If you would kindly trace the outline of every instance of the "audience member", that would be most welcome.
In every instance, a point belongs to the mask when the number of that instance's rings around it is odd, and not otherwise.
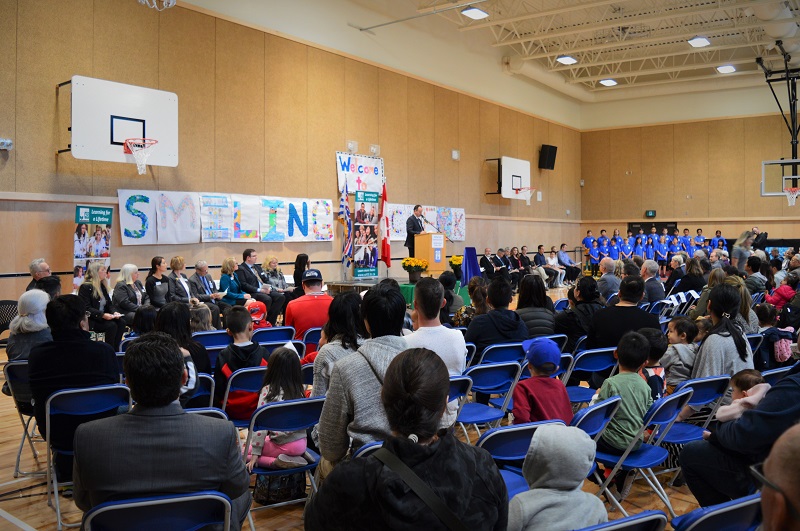
[[[572,407],[563,382],[551,376],[560,368],[561,353],[557,345],[553,340],[546,338],[536,338],[525,341],[522,345],[525,352],[531,377],[518,382],[513,391],[513,423],[518,424],[537,421],[558,419],[569,425],[573,416]]]
[[[29,269],[32,279],[26,288],[26,292],[36,288],[36,282],[43,278],[51,275],[50,266],[46,263],[44,258],[37,258],[30,262]]]
[[[567,252],[567,243],[562,243],[558,252],[557,257],[560,265],[564,267],[566,271],[565,278],[568,285],[572,285],[581,274],[582,269],[580,264],[574,262],[569,256]]]
[[[527,328],[529,338],[554,334],[555,322],[555,315],[553,303],[546,293],[546,289],[542,280],[538,275],[525,275],[520,284],[520,290],[516,312],[520,317]]]
[[[462,297],[455,292],[456,284],[457,281],[454,273],[450,271],[444,271],[439,277],[439,281],[442,285],[444,287],[445,293],[450,293],[452,297],[452,303],[447,308],[448,313],[455,314],[458,310],[464,306],[464,301]]]
[[[743,231],[735,242],[732,250],[730,264],[738,269],[739,272],[744,272],[746,262],[752,253],[751,249],[755,236],[752,231]]]
[[[452,321],[453,326],[460,327],[468,327],[474,317],[478,315],[486,314],[489,310],[487,299],[488,295],[487,291],[486,282],[481,276],[473,276],[468,283],[468,294],[470,298],[470,305],[462,307],[456,311]]]
[[[642,328],[637,331],[648,340],[649,346],[649,351],[646,363],[641,369],[640,374],[645,380],[650,388],[653,401],[660,399],[665,392],[666,387],[665,372],[665,367],[662,366],[661,361],[669,345],[666,337],[662,332],[660,328]]]
[[[136,337],[141,336],[149,332],[154,330],[157,313],[156,308],[151,305],[147,305],[137,308],[131,327],[131,331],[128,337]]]
[[[753,334],[758,333],[758,319],[751,305],[752,299],[750,294],[745,285],[744,279],[737,275],[727,276],[723,283],[730,286],[732,286],[738,290],[740,300],[739,311],[735,319],[736,323],[742,330],[746,334]]]
[[[754,409],[767,393],[771,386],[765,381],[762,375],[758,370],[752,369],[745,369],[733,375],[730,381],[732,403],[726,406],[722,406],[718,408],[715,416],[717,421],[722,422],[726,422],[738,419],[744,411]]]
[[[700,298],[690,308],[687,315],[692,319],[697,319],[707,315],[708,311],[708,300],[711,289],[717,285],[724,283],[727,276],[724,270],[720,268],[712,270],[707,284],[700,293]]]
[[[550,252],[547,262],[546,268],[554,271],[558,274],[556,278],[555,276],[554,287],[565,287],[566,268],[560,264],[558,260],[557,253],[553,248]]]
[[[268,256],[266,261],[262,265],[262,269],[267,282],[272,286],[273,291],[284,295],[286,305],[293,298],[292,294],[293,290],[288,284],[281,269],[278,267],[278,258],[275,256]]]
[[[319,423],[319,445],[321,452],[321,459],[316,473],[320,480],[326,477],[334,467],[351,452],[369,442],[383,440],[390,436],[391,431],[385,412],[380,406],[380,396],[387,367],[397,354],[406,349],[406,340],[401,336],[405,315],[405,301],[399,289],[387,283],[379,283],[365,294],[361,307],[360,315],[369,336],[354,354],[342,358],[334,365],[330,378],[329,387]],[[442,402],[440,412],[444,412],[444,402]]]
[[[517,342],[523,341],[528,338],[528,329],[518,314],[508,309],[513,297],[510,285],[502,279],[497,278],[490,283],[487,291],[488,295],[488,301],[492,308],[489,312],[483,315],[475,316],[468,326],[465,336],[466,342],[474,343],[477,349],[476,360],[487,347],[498,343]]]
[[[252,342],[253,324],[250,312],[245,308],[236,305],[230,311],[226,319],[227,331],[232,338],[232,343],[223,349],[219,354],[214,368],[215,392],[215,403],[220,407],[225,396],[229,378],[237,370],[250,367],[266,366],[269,355],[268,351],[260,345]],[[233,390],[228,395],[228,400],[225,409],[229,417],[235,419],[248,419],[256,408],[259,396],[248,392]]]
[[[209,308],[205,303],[197,301],[190,304],[190,329],[191,333],[216,330],[216,329],[212,324],[212,313]]]
[[[595,457],[595,442],[580,428],[552,424],[539,427],[534,433],[522,467],[522,473],[531,490],[515,495],[509,504],[508,531],[563,530],[578,529],[606,522],[608,514],[601,500],[596,496],[581,489],[584,480],[592,469]]]
[[[461,376],[465,369],[466,353],[466,348],[464,336],[460,331],[451,329],[442,325],[439,318],[439,311],[445,303],[444,289],[441,282],[429,277],[420,280],[416,285],[414,291],[414,308],[417,326],[416,331],[405,337],[408,348],[426,348],[432,350],[444,361],[450,376]],[[458,410],[458,400],[453,400],[447,404],[447,409],[442,417],[442,427],[449,427],[455,423]]]
[[[675,254],[671,259],[669,263],[672,270],[669,275],[669,276],[664,284],[664,288],[667,295],[671,294],[675,285],[685,274],[685,265],[683,256],[679,254]]]
[[[74,501],[84,512],[104,502],[136,497],[169,493],[189,493],[206,490],[220,491],[231,499],[231,529],[239,530],[250,508],[249,478],[242,459],[237,431],[230,422],[199,415],[185,413],[177,403],[181,387],[187,380],[186,370],[178,344],[166,334],[153,333],[135,340],[125,353],[124,368],[127,382],[136,405],[129,413],[80,426],[75,434]]]
[[[610,258],[605,258],[600,261],[600,270],[601,276],[597,282],[598,289],[600,294],[605,300],[609,299],[611,295],[619,291],[620,280],[614,273],[615,265],[615,261]]]
[[[307,254],[301,253],[296,256],[293,273],[293,279],[295,287],[291,295],[291,298],[297,298],[303,296],[304,293],[302,287],[302,275],[306,270],[311,268],[311,262]],[[287,300],[289,297],[287,294]]]
[[[751,256],[745,261],[744,271],[747,276],[745,284],[751,294],[762,292],[766,289],[767,278],[760,273],[761,263],[761,259],[756,256]]]
[[[162,256],[155,256],[151,261],[151,267],[145,282],[145,288],[150,300],[150,304],[159,309],[174,299],[175,293],[175,285],[166,273],[168,268],[166,261]]]
[[[534,256],[533,262],[543,280],[548,287],[555,287],[556,281],[559,275],[558,271],[551,266],[548,265],[546,256],[544,254],[544,245],[538,245],[537,252]],[[541,276],[543,271],[546,276]]]
[[[268,311],[267,319],[270,324],[274,326],[276,322],[278,314],[282,311],[285,298],[282,294],[275,292],[273,294],[271,285],[267,282],[261,276],[263,272],[257,262],[258,255],[254,249],[246,249],[243,253],[243,261],[236,271],[236,275],[239,282],[239,286],[243,292],[250,294],[252,298],[264,304]]]
[[[84,304],[89,315],[89,322],[90,330],[97,333],[104,334],[104,341],[118,352],[125,326],[123,315],[116,311],[109,294],[107,284],[108,274],[104,262],[99,261],[91,263],[87,271],[84,282],[80,288],[78,294]]]
[[[45,314],[54,340],[38,344],[31,349],[29,356],[29,380],[38,431],[46,437],[46,401],[53,393],[66,389],[82,388],[119,383],[120,376],[114,349],[106,343],[90,340],[88,318],[84,303],[77,295],[62,295],[47,304]],[[70,447],[75,429],[79,423],[72,418],[54,418],[52,438],[61,447]],[[69,481],[72,471],[71,455],[58,452],[54,458],[59,481]],[[112,412],[100,412],[93,418],[100,418],[116,413],[116,409]]]
[[[49,295],[50,301],[62,294],[61,281],[58,276],[53,275],[51,276],[46,276],[35,282],[35,289],[43,291]]]
[[[643,262],[640,271],[640,275],[644,281],[645,291],[645,298],[652,304],[665,298],[665,292],[663,284],[660,281],[658,277],[658,263],[653,260],[647,260]]]
[[[797,531],[800,527],[799,518],[800,496],[798,496],[798,478],[800,477],[798,449],[800,445],[800,427],[794,426],[786,431],[776,442],[766,461],[761,465],[757,465],[753,474],[761,488],[761,503],[762,515],[760,528],[764,531]]]
[[[604,307],[600,300],[595,279],[587,275],[578,280],[575,287],[568,290],[569,308],[555,315],[555,334],[567,334],[568,340],[564,350],[572,353],[577,342],[582,336],[586,336],[589,332],[594,314]]]
[[[328,319],[328,309],[333,299],[322,290],[323,279],[319,269],[308,269],[303,273],[301,281],[304,295],[289,302],[286,307],[284,325],[295,327],[295,339],[302,339],[308,329],[322,327]]]
[[[179,302],[170,302],[159,311],[155,323],[154,330],[166,333],[176,340],[183,351],[188,377],[187,383],[181,388],[181,403],[185,404],[194,394],[197,389],[197,373],[211,374],[210,360],[206,348],[192,338],[190,324],[190,310],[187,304]]]
[[[600,348],[616,346],[623,335],[629,331],[635,331],[641,328],[660,328],[658,317],[637,307],[644,293],[644,284],[641,277],[627,277],[620,283],[619,292],[620,303],[612,307],[607,307],[594,313],[588,333],[588,348]]]
[[[679,284],[674,286],[672,293],[678,293],[692,291],[701,292],[706,283],[704,272],[699,260],[695,258],[690,258],[686,265],[686,272],[684,276],[682,276]]]
[[[771,295],[768,291],[765,294],[765,301],[775,307],[779,313],[787,303],[793,299],[797,292],[798,283],[800,283],[800,277],[796,272],[792,272],[785,275],[779,286],[775,290]]]
[[[381,398],[374,406],[374,417],[381,417],[387,426],[381,428],[380,438],[385,439],[381,452],[388,451],[411,469],[411,474],[418,476],[454,515],[454,519],[465,529],[505,530],[507,526],[508,498],[505,483],[490,455],[485,450],[459,441],[450,430],[439,430],[448,395],[448,371],[441,359],[432,351],[425,349],[411,349],[396,355],[385,370],[385,380],[382,386],[373,389]],[[442,521],[423,499],[410,488],[394,466],[387,466],[374,455],[340,464],[330,474],[308,504],[305,515],[306,529],[436,529],[444,527]],[[362,356],[349,356],[335,366],[334,379],[340,365],[348,361],[355,361]],[[328,410],[330,393],[323,410]]]
[[[224,316],[230,308],[231,305],[223,301],[223,294],[219,292],[215,283],[208,271],[208,264],[205,260],[200,260],[195,263],[195,273],[188,279],[193,288],[192,292],[197,299],[202,302],[207,304],[212,303],[217,306],[217,319],[214,328],[221,328],[221,323],[218,315],[220,312]]]
[[[28,360],[31,349],[36,345],[53,340],[47,321],[45,310],[50,300],[49,296],[43,291],[36,289],[27,291],[20,296],[17,307],[17,314],[8,325],[10,334],[7,342],[6,351],[9,361],[20,360]],[[3,388],[8,389],[5,382]]]
[[[112,303],[123,315],[125,322],[129,327],[132,324],[135,313],[141,306],[150,304],[149,297],[143,285],[139,280],[139,274],[138,267],[134,264],[125,264],[120,268],[120,272],[113,290],[112,299]]]
[[[667,337],[669,345],[665,354],[661,359],[661,364],[664,368],[666,375],[665,381],[667,394],[671,394],[680,383],[691,378],[691,374],[697,353],[697,346],[694,342],[698,331],[695,322],[685,317],[676,317],[669,322]]]

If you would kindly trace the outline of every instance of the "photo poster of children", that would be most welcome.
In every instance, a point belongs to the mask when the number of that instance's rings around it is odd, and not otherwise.
[[[380,194],[376,192],[369,192],[357,191],[355,195],[354,214],[353,246],[354,250],[354,278],[378,277],[378,252],[379,247],[378,224],[378,218]]]
[[[75,274],[82,276],[88,268],[89,264],[96,261],[102,261],[109,269],[111,252],[113,207],[103,207],[84,205],[76,205],[75,222],[73,233],[73,267],[76,268]],[[78,272],[77,267],[81,267],[82,271]]]

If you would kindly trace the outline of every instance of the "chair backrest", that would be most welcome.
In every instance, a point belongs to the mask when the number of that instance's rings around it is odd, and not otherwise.
[[[361,457],[366,457],[370,455],[375,452],[383,446],[383,441],[374,441],[361,446],[352,456],[353,459]]]
[[[768,370],[763,372],[762,375],[766,383],[770,384],[771,387],[776,383],[782,378],[794,367],[791,366]]]
[[[702,406],[717,400],[726,394],[731,377],[728,375],[722,375],[718,376],[706,377],[687,380],[682,382],[676,387],[676,391],[690,386],[694,391],[687,405],[694,406]]]
[[[588,340],[588,336],[584,335],[579,338],[576,342],[575,346],[572,353],[574,357],[576,354],[586,350],[586,345]]]
[[[488,346],[482,353],[479,358],[478,364],[513,362],[522,363],[525,357],[525,352],[520,341],[513,343],[505,343]]]
[[[541,337],[553,340],[557,344],[559,348],[560,352],[564,353],[565,348],[568,341],[568,337],[564,334],[555,334],[551,335],[541,336]]]
[[[229,378],[227,383],[222,404],[222,409],[225,410],[227,405],[228,399],[231,392],[241,392],[258,394],[262,387],[263,380],[267,367],[265,366],[247,367],[234,371]]]
[[[212,404],[215,391],[215,381],[212,375],[204,373],[198,373],[198,384],[195,393],[189,400],[186,407],[199,408],[213,405]]]
[[[255,431],[283,431],[287,432],[305,430],[318,424],[325,400],[324,396],[269,403],[260,407],[252,414],[248,428],[248,433],[243,455],[244,459],[247,459],[247,450],[250,448]]]
[[[17,313],[18,302],[15,300],[0,300],[0,333],[1,333],[9,329],[10,322],[16,317]]]
[[[108,502],[96,506],[85,514],[83,520],[83,528],[87,531],[131,531],[145,529],[161,529],[186,530],[204,528],[210,525],[222,525],[225,530],[229,529],[231,511],[230,500],[225,494],[215,491],[202,491],[196,493],[168,495]]]
[[[659,301],[651,301],[649,309],[649,313],[656,315],[661,315],[663,310],[672,308],[672,302],[668,299],[664,299]]]
[[[450,384],[448,396],[448,402],[454,400],[458,400],[459,407],[458,408],[458,413],[460,413],[463,406],[467,399],[472,387],[472,381],[470,377],[466,376],[454,376],[450,378]]]
[[[733,531],[754,529],[760,524],[762,517],[761,513],[760,492],[751,495],[724,503],[697,509],[674,520],[673,524],[675,531]]]
[[[598,372],[617,366],[617,361],[614,356],[615,347],[607,347],[609,348],[594,349],[586,350],[577,354],[574,358],[572,363],[563,380],[568,380],[574,371]]]
[[[227,332],[226,330],[213,330],[209,331],[203,331],[192,333],[192,339],[196,341],[207,348],[212,347],[224,347],[232,343],[233,339]]]
[[[747,334],[746,337],[749,344],[753,353],[756,353],[760,347],[764,339],[763,335],[759,334]]]
[[[27,360],[15,360],[7,363],[3,368],[4,377],[9,386],[18,411],[23,415],[30,416],[34,416],[34,409],[31,402],[32,398],[29,382],[29,369]]]
[[[213,347],[206,347],[211,369],[213,370],[216,366],[216,362],[222,350],[227,347],[219,346]]]
[[[542,421],[504,426],[488,430],[477,441],[476,446],[481,447],[488,451],[496,461],[519,461],[525,458],[530,446],[532,437],[538,427],[549,424],[556,424],[565,425],[561,420],[547,420]]]
[[[283,326],[281,327],[272,327],[259,329],[254,332],[251,340],[255,343],[263,344],[264,343],[284,342],[294,339],[296,331],[292,326]]]
[[[278,340],[280,341],[268,342],[261,342],[260,345],[266,349],[270,355],[276,348],[283,347],[288,343],[291,343],[300,358],[303,358],[305,354],[305,344],[300,340]]]
[[[663,531],[667,523],[667,515],[661,511],[650,510],[631,516],[610,521],[606,523],[584,528],[581,531]]]
[[[510,400],[512,391],[519,378],[522,369],[519,363],[513,362],[505,362],[507,363],[486,364],[473,366],[465,372],[464,376],[469,376],[472,380],[472,391],[482,392],[483,393],[504,395],[505,399],[501,409],[505,411]]]
[[[477,350],[477,346],[473,343],[465,343],[467,352],[466,357],[466,365],[469,366]]]
[[[128,347],[135,338],[126,338],[121,341],[120,346],[120,352],[125,353]]]
[[[559,368],[550,376],[554,378],[566,373],[569,369],[572,364],[574,358],[571,354],[567,353],[561,353]]]
[[[125,352],[116,352],[116,359],[118,370],[120,377],[120,383],[124,383],[124,362]]]
[[[310,328],[304,333],[302,341],[306,346],[306,350],[310,350],[311,346],[316,352],[319,341],[320,343],[322,330],[321,326],[316,328]]]
[[[647,311],[650,305],[650,303],[648,302],[640,302],[638,306],[640,310]]]
[[[679,413],[688,403],[693,393],[692,387],[686,387],[671,394],[656,400],[645,414],[642,431],[648,427],[655,425],[658,429],[654,431],[648,442],[656,446],[660,445],[664,437],[674,423]]]
[[[461,335],[466,335],[467,329],[467,327],[454,327],[454,329],[458,330],[463,334]]]
[[[121,384],[108,385],[76,389],[68,389],[55,392],[48,398],[45,406],[46,418],[46,432],[49,445],[55,449],[65,453],[72,452],[72,440],[69,438],[69,446],[56,447],[53,441],[62,437],[53,438],[51,427],[53,417],[58,416],[82,417],[92,416],[125,407],[130,408],[132,402],[129,388]]]
[[[574,415],[570,425],[581,429],[596,441],[598,440],[618,409],[621,403],[621,397],[615,395],[579,411]]]
[[[754,307],[759,304],[763,302],[765,298],[765,293],[763,292],[758,292],[751,295],[751,307]]]
[[[196,414],[213,418],[218,418],[224,420],[229,420],[227,414],[221,409],[214,407],[200,407],[196,408],[187,408],[183,410],[187,413]]]
[[[308,363],[301,366],[302,383],[307,386],[313,385],[314,369],[314,363]]]
[[[554,308],[556,312],[566,310],[569,306],[569,302],[568,298],[563,298],[556,300],[554,303]]]

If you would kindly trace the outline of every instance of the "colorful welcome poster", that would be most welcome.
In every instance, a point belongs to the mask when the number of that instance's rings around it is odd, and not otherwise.
[[[381,193],[384,180],[384,167],[382,158],[341,152],[336,152],[336,158],[338,182],[338,189],[342,191],[346,180],[349,193],[354,194],[360,191]]]
[[[378,218],[380,193],[358,191],[355,195],[354,216],[355,220],[353,234],[354,256],[354,278],[366,278],[379,276],[377,265],[379,257],[378,244],[379,240],[378,233]]]

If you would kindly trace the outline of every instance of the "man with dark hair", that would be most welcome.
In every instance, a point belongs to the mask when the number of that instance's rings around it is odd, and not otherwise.
[[[48,294],[51,300],[52,300],[61,295],[61,279],[57,276],[46,276],[35,282],[35,288],[43,291]]]
[[[464,336],[460,331],[443,326],[440,321],[440,309],[445,305],[444,288],[440,282],[433,278],[429,277],[421,279],[416,285],[414,292],[414,311],[416,315],[415,325],[415,332],[404,337],[409,348],[426,348],[435,352],[444,362],[451,377],[461,375],[465,369],[466,353],[466,348]],[[449,427],[455,423],[459,404],[455,400],[447,404],[447,409],[442,418],[442,427]]]
[[[450,271],[444,271],[439,277],[439,281],[442,285],[445,291],[445,293],[450,292],[450,297],[452,298],[452,302],[447,312],[453,314],[464,305],[464,299],[458,294],[455,291],[457,279],[454,273]]]
[[[284,295],[276,291],[272,291],[271,285],[267,281],[263,271],[257,262],[258,255],[254,249],[246,249],[243,253],[243,262],[236,271],[236,274],[242,291],[249,294],[255,299],[265,304],[268,310],[267,320],[274,326],[278,315],[282,309],[285,299]]]
[[[413,211],[413,215],[408,217],[406,223],[406,230],[407,234],[404,246],[409,249],[409,257],[415,257],[415,242],[414,237],[415,235],[425,233],[422,212],[422,205],[415,205]]]
[[[534,264],[540,272],[544,272],[546,276],[542,278],[542,279],[547,287],[555,287],[555,283],[558,276],[558,271],[548,265],[546,256],[544,254],[544,245],[539,244],[537,248],[537,252],[534,256]]]
[[[760,272],[762,260],[757,256],[753,255],[748,258],[745,265],[745,272],[748,276],[745,280],[745,284],[751,294],[759,293],[765,291],[767,279]]]
[[[517,313],[508,309],[513,297],[511,286],[502,279],[494,279],[488,286],[488,300],[492,308],[487,314],[475,316],[469,325],[465,337],[465,341],[474,343],[477,347],[476,360],[488,346],[500,343],[511,342],[520,342],[528,339],[528,331],[524,322]]]
[[[304,295],[289,302],[286,307],[284,325],[295,327],[295,339],[302,339],[308,329],[322,327],[328,320],[328,309],[333,299],[329,295],[322,291],[323,281],[320,271],[316,269],[308,269],[302,273],[302,287]]]
[[[566,269],[565,279],[568,285],[572,285],[576,280],[582,271],[581,266],[573,261],[569,256],[567,252],[567,243],[562,243],[558,252],[557,257],[559,264]]]
[[[106,501],[169,493],[189,493],[206,490],[217,490],[231,498],[231,529],[240,529],[250,507],[249,478],[242,459],[237,432],[231,422],[185,412],[178,402],[181,386],[186,382],[187,376],[180,348],[173,338],[161,332],[152,332],[133,341],[126,351],[124,362],[126,380],[136,405],[129,413],[80,426],[75,434],[74,499],[77,506],[85,512]]]
[[[54,393],[65,389],[84,388],[119,383],[120,377],[114,350],[107,343],[90,340],[88,319],[84,303],[78,296],[69,294],[58,297],[48,303],[45,314],[54,340],[39,344],[32,348],[29,357],[29,378],[38,430],[44,434],[46,427],[45,413],[47,399]],[[58,417],[53,419],[51,438],[61,446],[69,446],[73,438],[75,428],[81,423],[71,419]],[[72,456],[56,453],[56,468],[60,481],[68,481],[72,471]],[[116,410],[98,414],[93,418],[101,418],[116,414]],[[82,417],[83,423],[92,417]]]
[[[381,282],[367,291],[361,305],[361,315],[369,336],[356,352],[337,361],[331,373],[330,382],[319,424],[319,449],[322,457],[316,473],[321,481],[349,452],[357,449],[369,442],[383,440],[391,436],[391,429],[380,401],[381,389],[385,372],[393,358],[408,347],[402,335],[406,306],[405,301],[398,287],[386,282]]]

